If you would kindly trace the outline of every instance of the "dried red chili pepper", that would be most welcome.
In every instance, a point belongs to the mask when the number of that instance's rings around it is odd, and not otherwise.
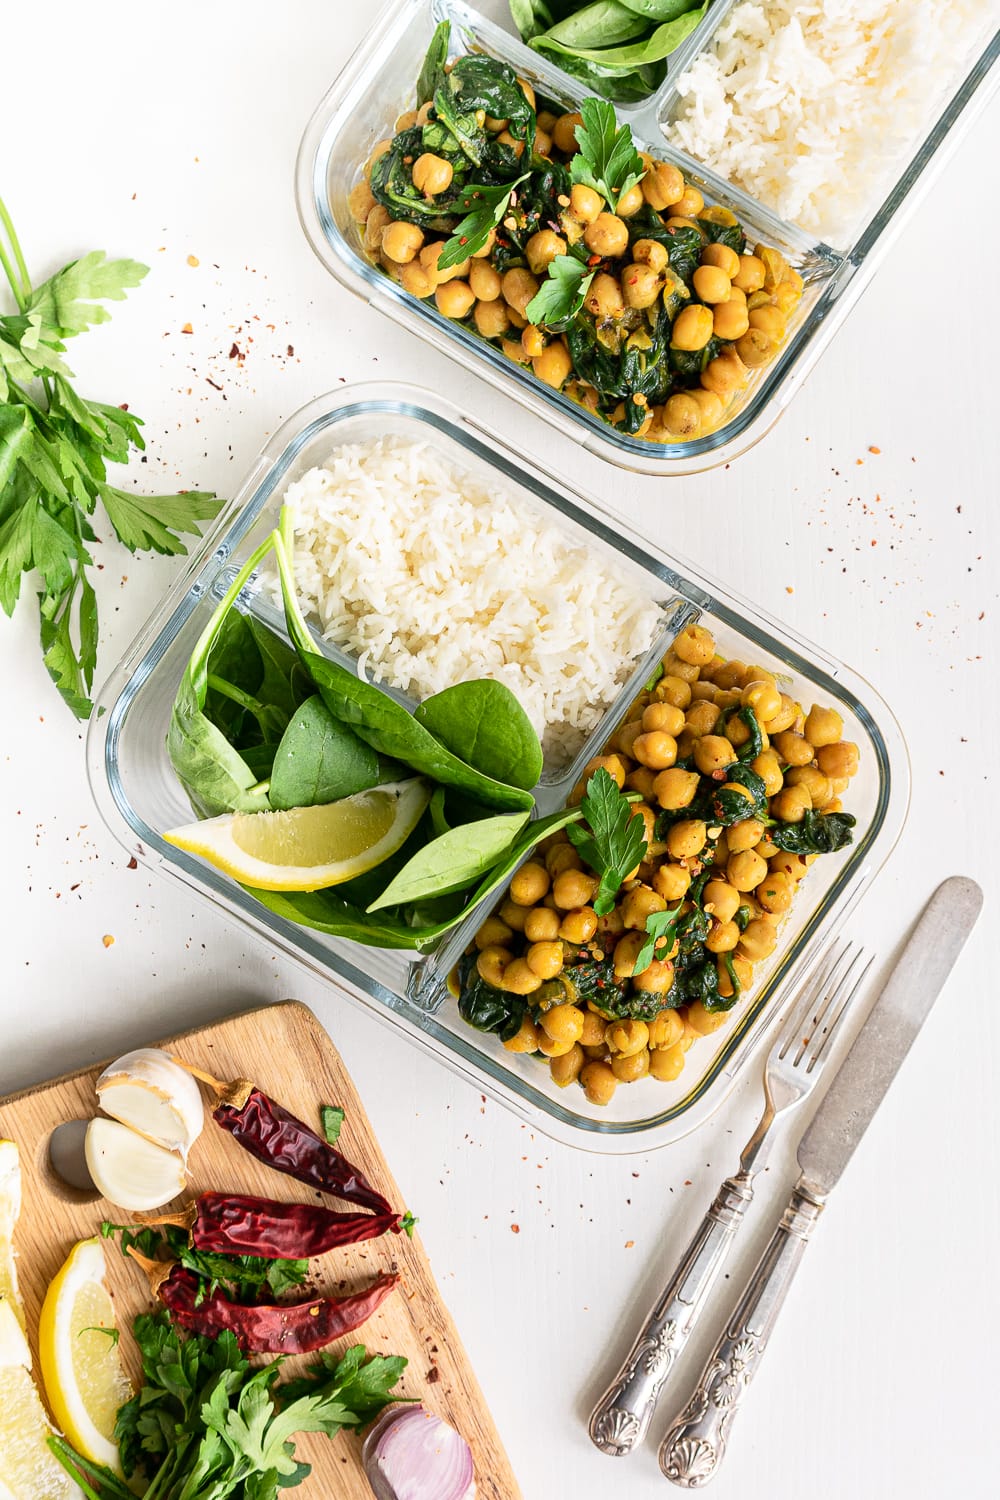
[[[318,1205],[275,1202],[245,1195],[204,1192],[183,1213],[144,1219],[145,1224],[173,1224],[187,1230],[195,1250],[232,1255],[251,1255],[269,1259],[305,1259],[325,1253],[334,1248],[373,1239],[401,1226],[401,1216],[393,1210],[383,1214],[340,1213]]]
[[[180,1065],[215,1091],[218,1102],[213,1114],[215,1121],[260,1161],[313,1187],[381,1214],[393,1212],[388,1200],[375,1190],[356,1166],[303,1122],[265,1094],[249,1080],[241,1079],[225,1084],[176,1057]]]
[[[286,1354],[316,1351],[364,1324],[399,1283],[398,1274],[382,1274],[366,1290],[343,1297],[316,1298],[296,1303],[245,1305],[232,1302],[218,1290],[206,1291],[203,1281],[177,1262],[152,1261],[130,1249],[129,1253],[145,1269],[153,1292],[168,1310],[173,1321],[195,1333],[217,1338],[223,1331],[232,1331],[243,1352]]]

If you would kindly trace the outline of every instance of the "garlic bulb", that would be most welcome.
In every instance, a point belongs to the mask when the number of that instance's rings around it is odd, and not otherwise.
[[[88,1126],[85,1145],[87,1167],[99,1192],[115,1206],[134,1212],[149,1211],[164,1205],[181,1193],[186,1185],[185,1164],[179,1155],[145,1138],[125,1124],[114,1120],[97,1117]]]
[[[101,1107],[110,1116],[158,1145],[180,1153],[185,1161],[204,1124],[203,1105],[198,1085],[192,1076],[159,1049],[145,1048],[130,1052],[109,1065],[97,1080],[96,1088]]]

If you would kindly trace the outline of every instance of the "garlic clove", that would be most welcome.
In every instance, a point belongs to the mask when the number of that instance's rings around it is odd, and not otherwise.
[[[159,1049],[145,1048],[125,1054],[107,1067],[97,1080],[96,1088],[101,1107],[108,1115],[157,1144],[181,1154],[185,1161],[204,1124],[204,1112],[200,1091],[194,1078]]]
[[[97,1190],[115,1206],[134,1212],[148,1211],[162,1206],[180,1194],[186,1185],[185,1165],[180,1156],[138,1134],[124,1123],[99,1117],[92,1120],[88,1126],[85,1145],[87,1166]]]

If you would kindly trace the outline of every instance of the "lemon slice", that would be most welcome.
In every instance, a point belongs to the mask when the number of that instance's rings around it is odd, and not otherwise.
[[[0,1140],[0,1296],[7,1299],[23,1331],[25,1320],[19,1297],[15,1255],[12,1242],[14,1230],[21,1208],[21,1174],[18,1147],[11,1140]]]
[[[276,812],[232,813],[171,830],[164,835],[167,842],[203,858],[243,884],[274,891],[311,891],[339,884],[376,867],[402,846],[416,825],[430,800],[430,787],[423,779],[413,779],[370,789],[334,803]]]
[[[103,1282],[106,1267],[101,1242],[95,1238],[78,1242],[48,1288],[39,1322],[39,1354],[46,1395],[53,1414],[71,1444],[85,1457],[121,1473],[118,1451],[113,1435],[118,1409],[132,1394],[121,1366],[117,1345],[113,1304]]]
[[[52,1431],[30,1373],[31,1354],[9,1297],[0,1299],[0,1498],[8,1500],[81,1500],[81,1491],[53,1455],[46,1442]]]

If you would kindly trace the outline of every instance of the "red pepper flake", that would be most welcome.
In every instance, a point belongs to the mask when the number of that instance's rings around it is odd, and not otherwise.
[[[113,935],[109,934],[104,934],[102,938],[102,944],[107,949],[114,945],[115,939]]]
[[[686,1179],[683,1184],[684,1186],[688,1186],[692,1185],[692,1181],[690,1179]]]
[[[242,359],[243,356],[237,344],[234,342],[231,347],[228,357],[230,359]]]
[[[785,592],[790,595],[794,594],[794,590],[793,586],[785,586]]]
[[[630,1249],[634,1247],[634,1240],[629,1240],[625,1242],[625,1248]]]
[[[875,455],[881,455],[881,448],[875,445],[870,445],[868,449],[868,453]]]
[[[596,253],[588,257],[587,262],[587,266],[595,266],[601,263],[602,257]]]
[[[519,1224],[515,1223],[510,1226],[512,1233],[516,1234],[520,1234],[520,1228]]]
[[[134,870],[138,868],[138,862],[134,855],[129,860],[126,868],[130,870]]]
[[[292,344],[288,344],[286,352],[288,357],[290,358],[294,356],[294,348]]]
[[[193,334],[193,328],[191,323],[185,323],[182,327],[180,331],[184,334]]]
[[[205,377],[208,384],[218,391],[222,392],[223,387],[209,377]]]
[[[431,1366],[426,1377],[427,1382],[432,1384],[440,1382],[441,1377],[440,1370],[435,1366]]]

